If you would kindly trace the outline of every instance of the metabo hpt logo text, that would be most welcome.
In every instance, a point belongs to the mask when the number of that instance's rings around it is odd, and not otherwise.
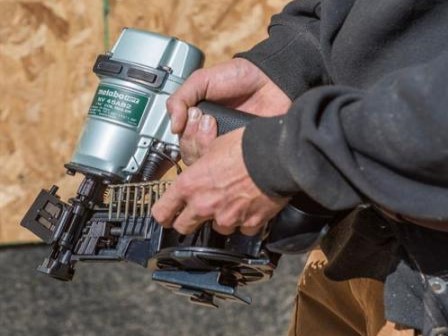
[[[115,98],[136,104],[139,104],[140,100],[141,99],[136,98],[136,97],[121,93],[115,90],[103,89],[99,88],[98,93],[98,94]]]
[[[133,127],[138,126],[148,103],[149,97],[120,88],[118,89],[101,84],[98,89],[89,111],[89,115],[105,118],[123,123]]]

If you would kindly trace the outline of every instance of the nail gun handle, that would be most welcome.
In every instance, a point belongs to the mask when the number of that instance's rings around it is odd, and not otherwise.
[[[217,120],[218,130],[218,135],[221,135],[242,127],[246,126],[255,116],[251,114],[237,110],[229,108],[207,101],[202,101],[197,105],[201,110],[205,114],[211,115]]]

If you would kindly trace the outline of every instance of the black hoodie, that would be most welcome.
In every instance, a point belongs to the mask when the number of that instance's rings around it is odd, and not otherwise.
[[[406,222],[391,221],[362,206],[369,204],[398,216],[436,223],[438,227],[448,229],[448,0],[300,0],[291,2],[282,12],[272,18],[268,38],[249,51],[236,56],[246,58],[258,66],[294,101],[287,114],[279,117],[254,119],[246,128],[243,138],[243,154],[248,171],[257,185],[268,195],[292,196],[302,191],[329,210],[357,209],[332,229],[321,245],[329,258],[326,274],[337,281],[357,277],[369,277],[385,280],[386,318],[422,330],[425,335],[448,335],[448,289],[441,293],[433,291],[430,283],[444,281],[448,286],[448,233],[423,228]]]
[[[246,129],[243,142],[245,162],[252,178],[263,191],[272,195],[292,195],[302,190],[325,207],[335,210],[348,209],[365,202],[373,202],[396,213],[424,219],[448,221],[448,1],[422,0],[353,0],[335,1],[299,0],[289,4],[282,13],[273,17],[269,30],[269,38],[256,46],[251,51],[237,55],[251,61],[263,70],[294,102],[286,116],[255,120]]]

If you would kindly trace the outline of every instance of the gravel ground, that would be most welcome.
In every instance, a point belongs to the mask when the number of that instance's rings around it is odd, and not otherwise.
[[[252,296],[253,302],[250,306],[232,303],[222,303],[220,309],[213,309],[192,305],[183,297],[172,294],[150,280],[151,276],[147,270],[131,264],[82,264],[78,265],[74,281],[67,283],[56,281],[36,272],[35,268],[48,253],[48,246],[28,246],[16,248],[0,248],[0,336],[93,336],[138,335],[161,336],[188,335],[225,336],[251,335],[264,336],[285,335],[295,294],[296,279],[303,265],[303,258],[295,256],[283,257],[273,279],[267,282],[241,289]]]

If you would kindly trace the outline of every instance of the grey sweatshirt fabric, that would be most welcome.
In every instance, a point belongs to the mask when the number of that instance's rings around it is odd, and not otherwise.
[[[286,116],[258,119],[250,123],[244,132],[243,149],[245,162],[251,176],[259,187],[269,195],[291,195],[303,191],[326,208],[334,210],[351,209],[362,203],[374,203],[393,212],[417,218],[448,221],[448,1],[421,0],[321,0],[300,0],[291,2],[281,13],[273,17],[269,30],[269,38],[249,51],[236,56],[246,58],[262,69],[294,102]]]

